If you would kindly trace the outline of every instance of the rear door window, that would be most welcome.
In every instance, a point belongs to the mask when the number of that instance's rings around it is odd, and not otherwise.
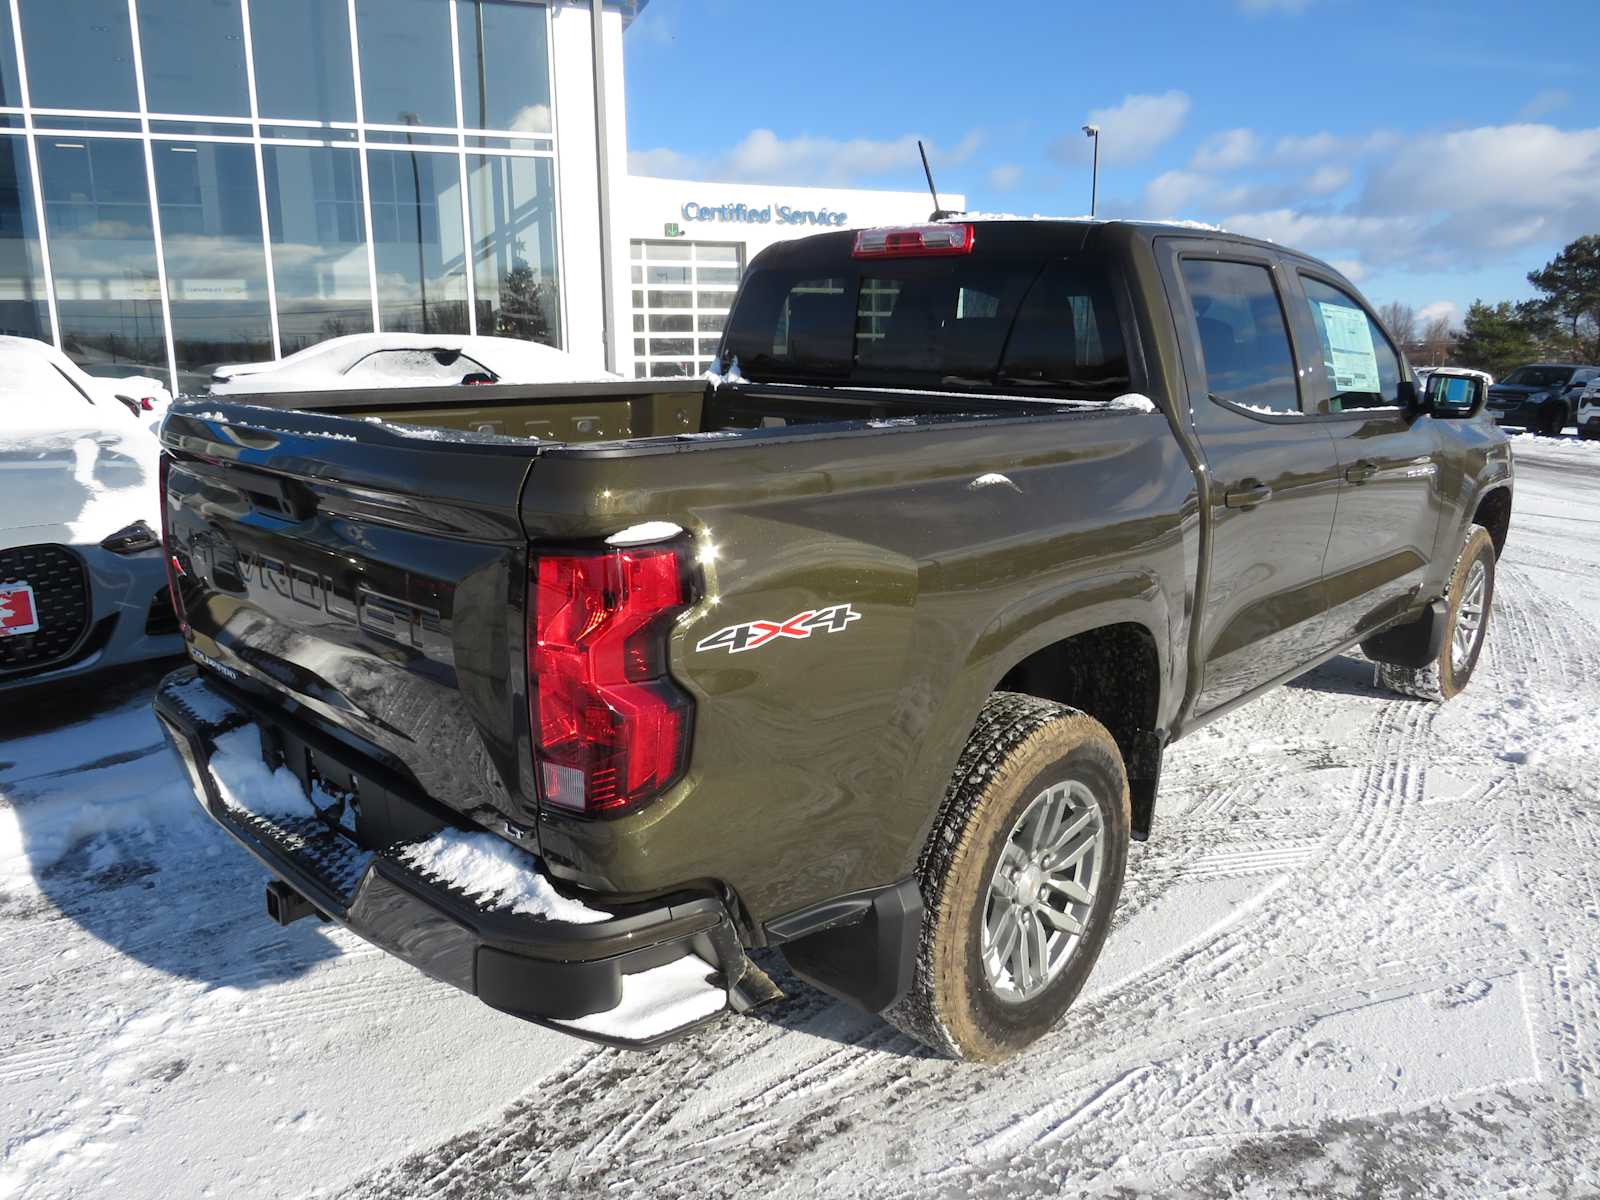
[[[1251,263],[1184,258],[1180,265],[1202,352],[1208,393],[1229,404],[1264,414],[1300,413],[1301,409],[1295,367],[1283,310],[1271,274],[1265,266]]]
[[[1301,280],[1321,344],[1324,371],[1328,380],[1331,412],[1397,406],[1401,361],[1382,328],[1351,295],[1330,284],[1302,275]]]

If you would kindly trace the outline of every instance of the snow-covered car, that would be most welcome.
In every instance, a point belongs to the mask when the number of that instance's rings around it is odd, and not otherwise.
[[[1584,440],[1600,440],[1600,378],[1596,378],[1588,384],[1580,397],[1576,421],[1579,437]]]
[[[142,422],[132,417],[118,400],[95,394],[75,381],[50,356],[7,342],[0,350],[0,629],[0,692],[85,673],[103,667],[180,654],[182,650],[159,534],[159,444]]]
[[[78,389],[109,405],[120,407],[149,427],[152,432],[157,430],[172,399],[171,393],[165,384],[147,375],[125,375],[117,373],[117,364],[91,363],[95,370],[104,374],[92,373],[50,344],[31,338],[0,336],[0,361],[8,361],[11,355],[25,353],[41,357],[63,375]]]
[[[210,393],[216,395],[485,384],[576,383],[619,378],[599,364],[539,343],[505,337],[431,334],[377,333],[340,336],[305,348],[278,361],[221,365],[213,370]]]

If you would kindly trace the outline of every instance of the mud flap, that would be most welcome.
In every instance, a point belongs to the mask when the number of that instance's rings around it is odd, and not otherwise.
[[[1131,753],[1127,762],[1131,808],[1130,837],[1137,841],[1146,841],[1151,833],[1167,736],[1164,732],[1140,730],[1135,735]]]
[[[906,995],[912,983],[923,918],[923,901],[915,879],[908,879],[877,893],[859,921],[813,933],[782,944],[783,953],[794,973],[813,986],[871,1012],[882,1012]]]
[[[1437,660],[1442,650],[1448,615],[1446,600],[1432,601],[1417,619],[1384,631],[1362,642],[1360,648],[1365,656],[1377,663],[1414,669],[1424,668]]]

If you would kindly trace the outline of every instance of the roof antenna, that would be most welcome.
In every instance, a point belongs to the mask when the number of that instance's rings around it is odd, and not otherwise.
[[[923,143],[919,138],[917,143],[929,189],[933,199],[934,210],[930,217],[931,221],[938,222],[959,214],[954,211],[943,209],[941,205],[939,195],[935,186],[927,154]]]

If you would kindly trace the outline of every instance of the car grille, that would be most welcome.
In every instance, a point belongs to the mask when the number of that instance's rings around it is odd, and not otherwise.
[[[25,582],[32,586],[40,629],[36,632],[0,638],[0,676],[47,666],[69,656],[83,637],[90,617],[89,588],[83,565],[76,555],[60,546],[38,545],[0,550],[0,583]]]

